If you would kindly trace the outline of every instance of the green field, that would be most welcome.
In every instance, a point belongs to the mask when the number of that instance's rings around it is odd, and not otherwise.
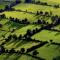
[[[38,56],[45,58],[47,60],[52,60],[54,56],[55,59],[56,56],[60,56],[60,50],[59,52],[60,48],[60,47],[56,45],[51,45],[47,47],[47,45],[43,47],[37,49],[39,52]]]
[[[60,37],[59,39],[60,35],[59,32],[50,31],[46,30],[42,30],[42,31],[38,33],[31,37],[34,39],[34,38],[40,40],[47,41],[52,40],[56,42],[60,42]],[[52,36],[51,37],[51,35],[52,35]]]
[[[21,3],[17,4],[10,8],[14,8],[16,10],[10,10],[8,9],[3,12],[0,12],[0,49],[1,51],[1,47],[2,45],[5,49],[5,51],[8,50],[8,53],[5,52],[3,53],[2,54],[0,50],[0,60],[42,60],[41,58],[45,59],[46,60],[53,60],[53,58],[55,58],[59,56],[60,57],[60,27],[60,23],[58,24],[56,24],[59,19],[59,23],[60,22],[59,18],[60,18],[60,0],[31,0],[35,3],[25,3],[25,0],[21,0]],[[4,2],[0,4],[0,9],[4,9],[6,5],[10,5],[8,4],[13,2]],[[39,4],[34,4],[39,1],[45,3],[49,4],[47,5],[52,5],[50,6]],[[19,23],[25,19],[27,19],[28,22],[30,22],[30,24]],[[43,15],[39,14],[37,16],[37,10],[40,14],[41,10],[43,13]],[[35,50],[39,53],[36,55],[33,54],[33,53]],[[44,26],[48,26],[49,29],[48,30],[43,28]],[[25,50],[25,51],[21,53],[21,48],[24,48]],[[47,11],[50,16],[46,16],[45,13],[45,11],[46,13]],[[43,20],[47,23],[39,23],[39,21],[43,21]],[[59,5],[59,7],[57,8],[54,7],[54,5]],[[12,51],[9,50],[14,49],[15,51],[13,54]],[[53,26],[50,28],[49,24],[51,24],[51,22]],[[18,22],[15,21],[16,18],[20,21]],[[30,49],[32,50],[27,52],[29,53],[26,52],[28,48],[28,50]],[[11,19],[10,21],[10,17],[14,18],[15,19]],[[43,44],[46,40],[47,43]],[[1,15],[5,14],[5,17]],[[52,18],[53,17],[54,20],[53,22]],[[32,30],[28,32],[27,32],[28,30]],[[57,59],[55,60],[60,60],[60,59],[59,57],[59,59]],[[55,24],[54,22],[55,20],[56,22]],[[52,12],[52,14],[49,13]],[[26,35],[26,37],[23,36]],[[33,34],[31,35],[28,34]],[[55,16],[57,15],[57,17]],[[54,17],[52,16],[54,16],[56,17]],[[19,37],[20,35],[20,39]],[[10,41],[9,39],[10,37]],[[52,30],[49,30],[50,29]]]
[[[47,6],[42,7],[44,6],[42,5],[30,4],[17,4],[19,5],[12,7],[15,8],[17,10],[27,11],[26,10],[29,12],[33,12],[36,13],[38,11],[44,11],[42,12],[48,11],[46,12],[53,11],[51,12],[55,15],[59,15],[60,17],[59,12],[60,14],[60,8],[57,8],[57,9],[53,7]]]
[[[27,26],[26,26],[20,29],[17,30],[12,34],[16,34],[18,37],[21,33],[22,35],[26,34],[27,30],[30,29],[32,30],[36,28],[39,28],[41,26],[29,25]]]
[[[33,59],[36,60],[36,59],[32,57],[27,55],[28,56],[24,55],[18,54],[20,55],[16,54],[2,54],[0,57],[1,60],[8,60],[6,59],[11,60],[28,60],[29,58],[29,60]]]

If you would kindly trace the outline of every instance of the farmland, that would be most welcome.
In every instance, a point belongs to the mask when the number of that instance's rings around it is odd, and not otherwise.
[[[17,1],[13,0],[15,1],[3,1],[0,5],[0,59],[3,60],[60,60],[60,1],[58,0],[31,0],[33,1],[29,0],[23,0]]]

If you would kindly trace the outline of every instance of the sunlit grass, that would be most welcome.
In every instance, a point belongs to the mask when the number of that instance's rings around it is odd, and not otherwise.
[[[59,43],[60,41],[60,37],[59,39],[60,35],[55,35],[59,32],[50,31],[46,30],[42,30],[42,31],[38,33],[31,37],[34,39],[35,38],[37,40],[48,41],[52,39],[54,41]]]

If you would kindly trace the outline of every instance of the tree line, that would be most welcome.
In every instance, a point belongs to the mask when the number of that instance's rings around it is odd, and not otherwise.
[[[35,49],[32,53],[32,55],[26,53],[24,48],[20,48],[22,49],[16,51],[14,48],[13,48],[9,50],[5,48],[3,47],[5,46],[0,45],[0,55],[4,53],[14,54],[13,53],[19,54],[23,54],[34,57],[35,58],[39,60],[45,60],[45,59],[37,57],[37,55],[40,53],[36,50]]]

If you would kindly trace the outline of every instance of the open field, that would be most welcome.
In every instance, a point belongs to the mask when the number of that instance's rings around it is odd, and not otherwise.
[[[27,9],[28,12],[32,12],[36,13],[37,11],[41,11],[46,12],[44,11],[50,12],[51,10],[54,15],[59,15],[60,17],[59,12],[60,14],[60,8],[57,8],[57,9],[53,7],[47,6],[42,7],[44,6],[42,5],[30,4],[25,4],[27,3],[23,4],[19,4],[13,7],[14,8],[17,10],[21,10],[26,11]]]
[[[40,40],[47,41],[52,40],[56,42],[60,42],[60,37],[59,39],[60,35],[59,32],[50,31],[46,30],[42,30],[42,31],[38,33],[31,37],[34,39],[34,38],[38,40]],[[51,37],[51,35],[52,35],[52,36]]]
[[[3,14],[4,13],[5,14],[7,18],[14,17],[12,18],[17,18],[21,20],[22,20],[26,18],[27,18],[29,22],[36,22],[38,19],[43,20],[49,23],[52,23],[52,21],[50,17],[46,17],[39,15],[38,16],[35,14],[28,13],[24,12],[20,12],[16,11],[18,12],[14,11],[8,11],[10,12],[7,11],[2,13]],[[12,14],[11,15],[11,13],[12,13]]]
[[[47,60],[52,60],[54,58],[52,57],[60,56],[60,47],[56,45],[51,45],[49,46],[45,45],[45,46],[37,49],[39,52],[38,56],[45,58]]]
[[[21,54],[23,55],[19,54],[20,55],[16,54],[2,54],[0,57],[1,60],[7,60],[5,59],[12,60],[28,60],[29,58],[29,60],[33,59],[36,60],[36,59],[32,57],[27,55],[28,56]]]
[[[60,4],[60,0],[40,0],[42,2],[46,2],[51,5]],[[38,1],[40,1],[38,0],[36,0]]]
[[[16,18],[21,19],[21,20],[26,18],[30,21],[33,21],[37,19],[34,14],[31,14],[23,12],[18,12],[14,11],[10,12],[12,11],[8,12],[9,11],[3,13],[5,14],[8,19],[10,16]],[[12,14],[11,15],[11,13],[12,13]]]

